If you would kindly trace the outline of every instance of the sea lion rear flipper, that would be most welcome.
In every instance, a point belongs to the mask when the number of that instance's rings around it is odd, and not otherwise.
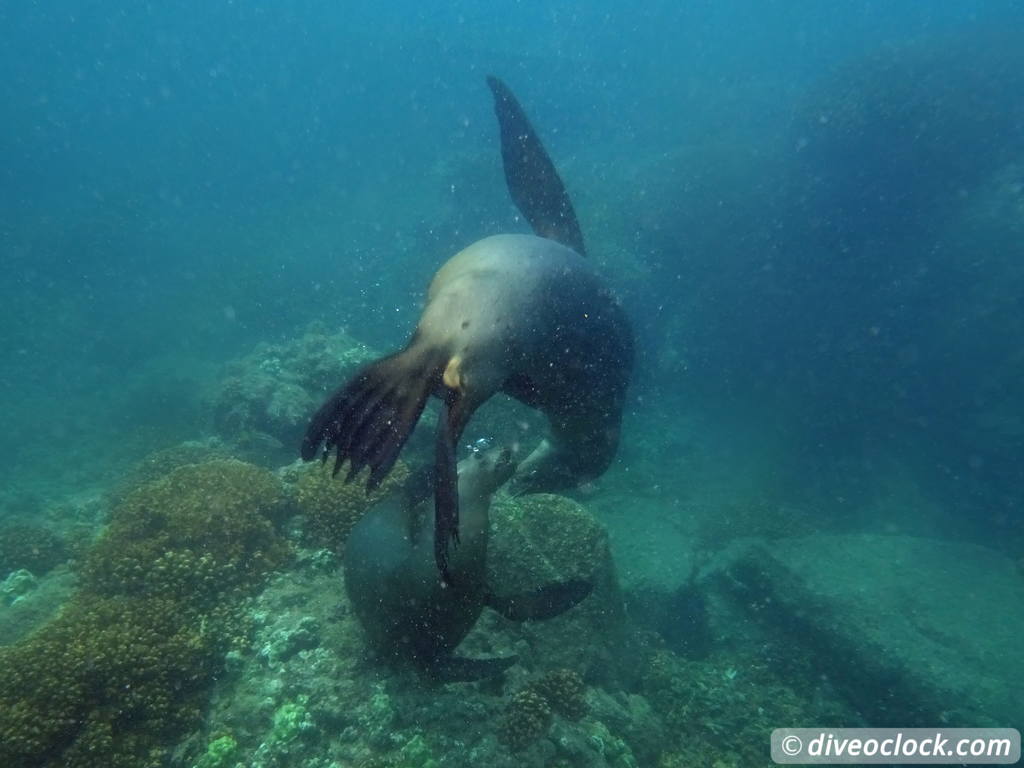
[[[519,661],[517,655],[512,656],[475,659],[448,656],[437,659],[426,671],[430,677],[442,683],[461,682],[471,682],[497,676]]]
[[[555,617],[570,609],[590,595],[594,584],[581,580],[570,580],[542,586],[529,592],[511,596],[498,596],[489,591],[485,596],[485,604],[505,617],[514,621],[543,620]]]
[[[585,255],[585,248],[581,231],[570,199],[553,163],[515,96],[505,83],[495,76],[487,76],[487,82],[494,96],[495,109],[500,129],[502,155],[507,186],[514,202],[537,235],[551,239],[573,248],[581,255]]]
[[[338,471],[345,460],[351,461],[346,483],[350,481],[367,465],[372,469],[366,486],[371,489],[379,485],[394,463],[421,415],[427,399],[440,380],[447,357],[444,353],[416,344],[415,340],[405,350],[371,364],[357,374],[319,409],[309,424],[301,448],[302,459],[312,460],[323,445],[324,461],[332,449],[336,449],[334,472]]]

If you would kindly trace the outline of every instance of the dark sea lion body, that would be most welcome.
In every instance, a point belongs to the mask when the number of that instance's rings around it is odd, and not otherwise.
[[[518,660],[515,656],[491,658],[462,658],[453,653],[475,624],[486,605],[514,620],[550,618],[571,608],[590,593],[592,584],[576,581],[553,583],[526,595],[497,597],[486,584],[486,561],[490,532],[489,511],[493,493],[512,476],[515,467],[508,449],[497,449],[473,454],[458,465],[461,546],[452,552],[449,564],[451,583],[444,586],[437,578],[434,537],[427,503],[407,504],[401,498],[385,501],[372,508],[354,527],[346,543],[344,565],[346,590],[374,653],[396,667],[410,665],[436,679],[447,682],[474,680],[500,673]]]
[[[414,341],[445,349],[446,368],[442,384],[459,392],[451,409],[453,422],[461,427],[476,408],[499,391],[543,412],[551,422],[552,441],[542,457],[531,457],[515,479],[517,491],[551,491],[566,488],[602,474],[617,450],[622,408],[633,362],[632,334],[625,313],[591,264],[574,250],[546,238],[529,235],[497,235],[480,240],[450,259],[435,275]]]
[[[537,235],[497,235],[476,242],[444,263],[433,279],[419,324],[406,348],[365,368],[327,400],[310,422],[301,451],[306,460],[335,449],[335,471],[349,460],[348,481],[370,466],[369,487],[377,486],[390,469],[432,394],[441,399],[433,473],[435,496],[435,558],[443,580],[448,582],[448,542],[460,539],[455,446],[474,410],[499,391],[543,412],[550,420],[552,436],[522,464],[514,482],[518,491],[556,491],[594,478],[608,467],[617,449],[622,410],[633,361],[632,330],[623,309],[583,253],[583,239],[569,198],[547,153],[511,91],[497,78],[489,78],[500,128],[506,180],[511,195]]]
[[[434,558],[434,530],[426,503],[409,507],[397,499],[377,505],[366,514],[353,529],[346,544],[344,564],[346,592],[376,654],[398,665],[407,662],[427,671],[446,661],[479,618],[487,597],[485,582],[490,503],[493,492],[511,477],[514,467],[507,452],[493,455],[474,455],[460,463],[459,476],[461,519],[461,545],[451,555],[452,586],[443,587],[438,580]]]

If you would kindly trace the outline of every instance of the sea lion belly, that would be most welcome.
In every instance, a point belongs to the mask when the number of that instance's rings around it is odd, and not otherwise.
[[[497,391],[504,391],[536,408],[562,410],[571,401],[591,398],[590,394],[567,390],[578,384],[598,385],[602,394],[624,390],[632,367],[632,336],[622,308],[591,264],[572,249],[541,236],[504,234],[481,239],[451,258],[435,275],[417,331],[417,340],[444,348],[456,366],[449,365],[444,383],[468,399],[464,407],[472,410]]]
[[[476,622],[484,607],[486,558],[490,500],[493,492],[511,476],[514,468],[509,451],[473,455],[460,464],[461,545],[452,552],[450,566],[453,582],[444,586],[438,578],[434,558],[434,532],[428,504],[409,509],[396,500],[381,503],[368,512],[354,528],[345,546],[344,565],[346,591],[374,652],[391,662],[427,668],[451,653]]]

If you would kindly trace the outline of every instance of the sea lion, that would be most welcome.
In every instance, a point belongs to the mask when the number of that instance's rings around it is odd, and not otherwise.
[[[516,662],[516,656],[480,659],[459,658],[452,654],[476,622],[486,604],[514,620],[549,618],[566,610],[588,595],[592,585],[581,581],[554,584],[523,596],[498,598],[485,585],[490,503],[493,493],[512,476],[515,466],[508,448],[474,452],[458,465],[461,543],[450,559],[451,586],[443,586],[437,579],[434,555],[434,527],[427,524],[428,505],[393,499],[376,505],[354,527],[345,546],[344,567],[346,590],[373,649],[387,661],[399,665],[409,663],[432,678],[447,682],[473,680],[497,674]]]
[[[335,473],[346,459],[350,462],[346,483],[369,465],[368,487],[376,487],[390,470],[432,393],[442,400],[435,445],[435,558],[443,581],[450,581],[447,542],[460,540],[455,445],[475,409],[499,391],[543,412],[550,420],[551,436],[523,464],[514,482],[517,492],[557,491],[594,478],[607,469],[617,449],[622,411],[633,362],[633,336],[626,314],[592,264],[584,258],[584,244],[572,205],[552,162],[512,92],[498,78],[489,78],[500,129],[506,183],[513,199],[537,235],[497,235],[475,242],[442,265],[431,282],[426,305],[413,335],[404,350],[368,365],[335,393],[312,418],[300,451],[306,461],[335,449]]]

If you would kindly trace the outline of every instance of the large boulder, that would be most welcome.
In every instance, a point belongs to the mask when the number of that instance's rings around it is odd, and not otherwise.
[[[506,595],[525,593],[545,585],[572,580],[585,580],[593,584],[593,591],[585,600],[562,615],[542,622],[506,623],[508,631],[519,636],[518,653],[529,656],[527,665],[549,669],[566,668],[578,671],[588,680],[606,682],[622,678],[629,672],[621,666],[628,637],[622,600],[606,530],[582,505],[562,496],[539,494],[495,501],[491,514],[491,536],[488,555],[488,583],[495,594]]]
[[[1024,674],[1024,656],[1020,652],[1020,638],[1024,628],[1024,579],[1015,563],[998,552],[978,545],[894,535],[818,535],[774,541],[770,547],[754,542],[732,548],[707,569],[704,581],[716,604],[716,632],[741,636],[756,627],[767,635],[776,652],[809,666],[874,724],[881,726],[1004,726],[1024,721],[1024,693],[1016,683]]]
[[[1015,30],[974,24],[948,36],[936,36],[884,47],[851,61],[822,77],[796,109],[792,137],[796,171],[805,192],[810,226],[833,232],[846,244],[927,228],[944,220],[935,211],[955,207],[990,172],[1018,156],[1024,146],[1024,108],[1020,100],[1005,97],[1024,85],[1024,53]]]

